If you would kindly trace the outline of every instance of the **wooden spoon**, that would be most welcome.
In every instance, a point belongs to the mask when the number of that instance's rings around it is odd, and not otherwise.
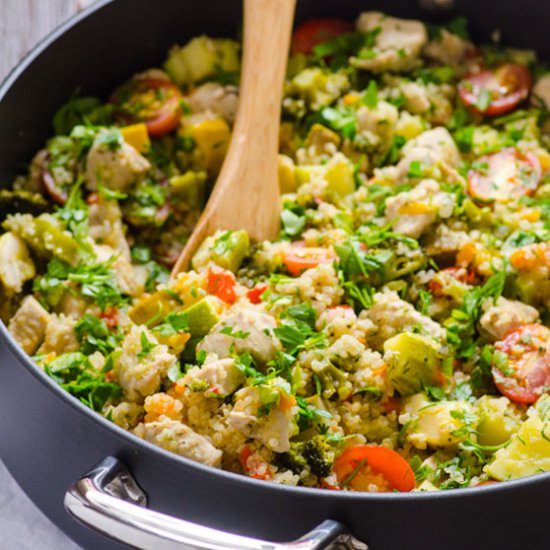
[[[244,0],[244,46],[239,107],[230,145],[218,179],[205,208],[196,226],[172,271],[172,277],[187,269],[193,254],[206,237],[220,230],[246,230],[253,241],[276,239],[279,230],[280,203],[277,171],[280,112],[285,72],[296,0]]]

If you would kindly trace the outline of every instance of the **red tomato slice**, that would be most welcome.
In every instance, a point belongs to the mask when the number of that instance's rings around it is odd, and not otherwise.
[[[254,304],[260,304],[261,302],[261,296],[265,291],[266,290],[268,285],[266,284],[262,284],[264,285],[258,285],[252,289],[247,292],[247,296],[250,302]]]
[[[294,276],[298,276],[305,270],[313,268],[322,263],[329,263],[333,261],[334,257],[334,253],[330,249],[314,247],[306,247],[294,246],[291,251],[286,252],[283,259],[283,262],[289,273]]]
[[[207,276],[207,289],[209,293],[214,295],[229,304],[231,304],[235,302],[237,298],[235,291],[236,281],[232,273],[225,271],[220,271],[209,269]]]
[[[308,55],[312,53],[315,46],[343,34],[352,32],[354,28],[353,24],[347,21],[336,19],[317,19],[304,22],[294,30],[292,38],[291,49],[292,53],[302,53]]]
[[[528,97],[532,84],[531,72],[525,66],[514,64],[505,64],[494,70],[484,70],[466,77],[458,84],[458,93],[464,105],[474,112],[488,116],[496,116],[501,115],[514,109],[520,103]]]
[[[116,91],[110,100],[118,105],[118,115],[126,124],[144,122],[151,137],[160,137],[174,130],[178,127],[181,115],[181,107],[180,102],[182,95],[178,87],[170,81],[151,78],[135,78]]]
[[[541,166],[537,156],[530,152],[523,153],[515,148],[506,148],[498,152],[479,158],[468,174],[468,190],[471,196],[482,202],[507,202],[533,193],[537,188],[541,175]]]
[[[404,458],[393,450],[380,446],[359,445],[347,448],[334,462],[333,469],[338,478],[340,484],[357,491],[367,491],[369,486],[375,483],[380,491],[390,492],[396,490],[402,492],[411,491],[415,486],[415,477],[412,468]]]
[[[550,329],[540,324],[529,324],[514,329],[501,341],[495,343],[495,349],[505,355],[508,363],[505,372],[494,363],[492,367],[492,372],[495,383],[500,392],[511,400],[517,403],[529,404],[533,403],[544,393],[550,391]]]

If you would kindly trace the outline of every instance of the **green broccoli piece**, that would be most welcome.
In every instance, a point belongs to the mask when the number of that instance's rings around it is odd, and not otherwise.
[[[308,467],[313,474],[319,477],[326,477],[330,475],[335,457],[340,445],[339,440],[331,439],[329,435],[319,434],[306,441],[292,442],[290,451],[278,455],[278,464],[291,470],[295,473],[300,473],[304,468]]]

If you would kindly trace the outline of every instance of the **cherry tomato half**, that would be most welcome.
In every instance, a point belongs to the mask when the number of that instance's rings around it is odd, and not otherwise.
[[[146,124],[149,135],[153,137],[160,137],[172,131],[178,127],[181,114],[181,106],[180,102],[182,95],[178,87],[170,81],[152,78],[135,78],[117,90],[110,100],[117,105],[117,115],[127,124],[142,122]]]
[[[550,329],[540,324],[529,324],[514,329],[502,340],[495,344],[495,349],[505,355],[508,365],[497,365],[493,361],[492,372],[495,383],[500,392],[511,400],[517,403],[529,404],[533,403],[544,393],[550,390]]]
[[[505,64],[494,70],[483,70],[465,77],[458,85],[458,93],[465,106],[475,113],[491,116],[499,116],[512,110],[520,103],[528,97],[532,84],[531,72],[525,66],[514,64]]]
[[[473,198],[483,202],[507,202],[533,193],[537,188],[541,175],[541,166],[537,156],[530,152],[523,153],[515,148],[506,148],[498,152],[479,158],[473,165],[468,174],[468,191]]]
[[[292,249],[285,253],[283,258],[283,262],[289,273],[294,276],[298,276],[305,270],[313,268],[322,263],[329,263],[333,261],[334,257],[334,253],[329,249],[314,247],[309,247],[293,246]]]
[[[358,445],[347,448],[334,462],[333,469],[341,485],[356,491],[369,491],[369,486],[376,485],[379,491],[390,492],[396,490],[402,492],[411,491],[415,486],[415,477],[412,468],[404,458],[393,450],[380,446]]]
[[[302,53],[308,55],[312,53],[315,46],[343,34],[352,32],[354,29],[353,24],[347,21],[336,19],[317,19],[304,22],[294,30],[292,38],[291,49],[292,53]]]

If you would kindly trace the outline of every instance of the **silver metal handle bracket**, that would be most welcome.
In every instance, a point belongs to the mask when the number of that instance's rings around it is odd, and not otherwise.
[[[125,466],[116,458],[108,456],[67,490],[64,501],[66,510],[74,517],[86,525],[114,539],[141,550],[329,550],[368,550],[367,545],[354,538],[341,523],[331,520],[326,520],[301,538],[288,543],[275,543],[232,534],[199,525],[147,509],[147,497]]]

